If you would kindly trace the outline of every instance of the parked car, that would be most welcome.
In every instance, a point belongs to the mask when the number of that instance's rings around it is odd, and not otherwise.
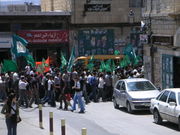
[[[157,124],[161,124],[163,120],[166,120],[173,123],[178,124],[179,129],[180,131],[180,88],[172,88],[170,89],[166,89],[161,92],[157,97],[157,98],[151,100],[151,105],[150,109],[153,114],[154,122]]]
[[[133,79],[128,79],[118,80],[115,85],[113,93],[113,100],[114,106],[115,108],[119,108],[119,106],[126,107],[128,112],[131,113],[135,110],[149,110],[150,108],[150,103],[151,99],[156,98],[157,96],[160,92],[149,80],[141,78],[131,78]]]

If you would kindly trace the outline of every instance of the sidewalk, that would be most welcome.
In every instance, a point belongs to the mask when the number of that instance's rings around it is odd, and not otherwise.
[[[36,135],[38,132],[38,135],[49,135],[48,132],[48,128],[43,129],[43,130],[39,128],[38,115],[38,109],[34,110],[35,111],[33,112],[26,112],[24,111],[29,111],[33,109],[27,109],[23,111],[24,110],[20,109],[20,113],[22,120],[18,125],[17,128],[17,135]],[[0,135],[7,135],[7,128],[5,123],[5,119],[3,114],[0,114]],[[0,103],[1,107],[0,105],[0,111],[2,108],[2,104]],[[35,113],[33,113],[36,112],[37,116],[35,116]]]
[[[49,112],[53,112],[54,120],[53,118],[54,130],[54,135],[61,135],[61,119],[65,118],[66,122],[66,134],[69,135],[81,135],[81,128],[78,129],[78,128],[75,129],[70,125],[67,124],[70,123],[72,119],[72,118],[76,118],[82,114],[80,114],[77,113],[78,111],[74,113],[70,112],[72,111],[65,111],[56,109],[58,108],[53,108],[46,105],[47,106],[43,107],[43,125],[44,129],[40,129],[39,126],[39,110],[37,107],[37,105],[33,105],[33,108],[30,108],[26,109],[20,108],[20,115],[22,119],[22,121],[18,124],[17,131],[17,135],[37,135],[38,132],[38,135],[49,135]],[[0,114],[0,135],[7,135],[7,131],[5,121],[4,115],[2,114]],[[2,108],[2,103],[0,103],[0,111]],[[71,120],[66,120],[69,119]]]

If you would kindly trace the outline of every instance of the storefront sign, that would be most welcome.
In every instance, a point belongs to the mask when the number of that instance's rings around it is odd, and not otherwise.
[[[43,44],[50,43],[67,43],[69,40],[69,35],[68,31],[64,30],[47,30],[49,31],[44,30],[38,31],[40,30],[35,31],[37,30],[33,30],[31,31],[18,31],[17,34],[25,39],[30,43],[34,44],[45,43]]]
[[[85,11],[88,12],[106,12],[111,11],[111,4],[85,4],[84,7]]]

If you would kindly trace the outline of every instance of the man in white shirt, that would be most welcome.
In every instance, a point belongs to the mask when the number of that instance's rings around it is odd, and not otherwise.
[[[19,85],[18,83],[19,89],[19,105],[24,105],[24,101],[26,105],[25,107],[28,108],[28,101],[27,92],[27,88],[28,82],[26,81],[24,76],[21,76],[21,79],[19,81]]]
[[[50,75],[48,81],[48,90],[47,97],[44,99],[45,100],[41,102],[44,104],[47,102],[53,107],[57,106],[56,105],[55,103],[54,90],[54,79],[52,75]]]
[[[25,68],[26,74],[28,74],[29,76],[31,69],[30,64],[28,64]]]

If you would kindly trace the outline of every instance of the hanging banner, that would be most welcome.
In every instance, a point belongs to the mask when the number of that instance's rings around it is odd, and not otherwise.
[[[68,43],[69,41],[69,32],[66,30],[46,30],[48,31],[44,30],[34,30],[30,31],[18,31],[17,34],[18,35],[22,37],[28,41],[30,43],[35,44],[44,43],[42,44],[53,43]]]
[[[114,52],[114,30],[112,29],[87,29],[85,30],[80,30],[78,33],[78,46],[79,56],[87,56],[92,55],[113,54]]]
[[[111,11],[111,4],[85,4],[84,7],[85,11],[88,12],[107,12]]]

